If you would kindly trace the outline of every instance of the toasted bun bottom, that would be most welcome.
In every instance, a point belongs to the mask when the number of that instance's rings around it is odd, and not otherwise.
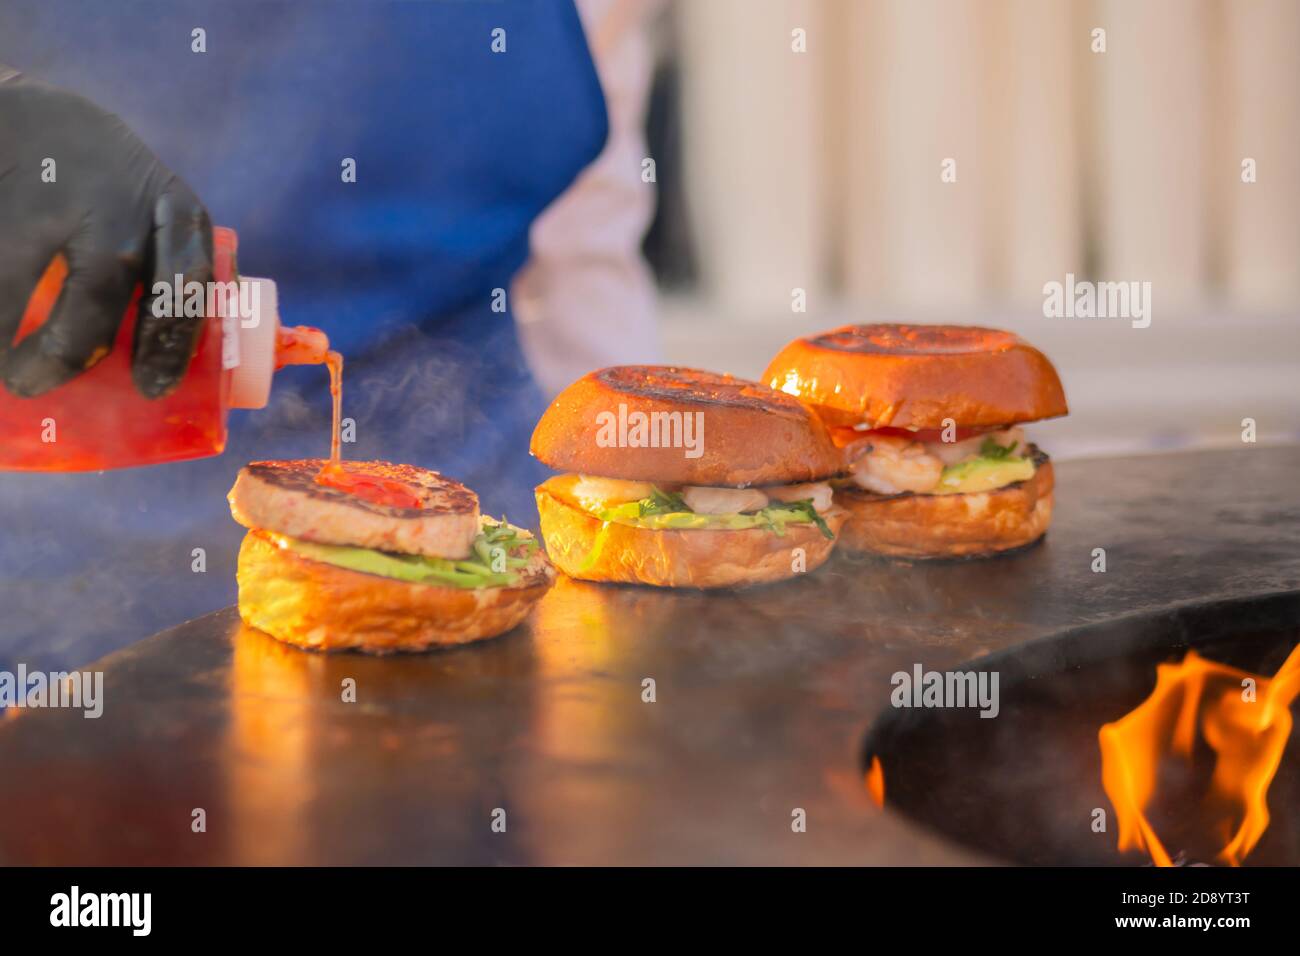
[[[315,650],[353,649],[374,653],[425,650],[434,646],[457,645],[498,635],[518,625],[553,583],[555,573],[540,551],[517,586],[476,589],[463,589],[406,582],[358,572],[307,559],[287,549],[279,548],[260,532],[253,531],[245,535],[238,558],[239,612],[246,623],[284,642]]]
[[[842,534],[842,546],[850,551],[869,552],[907,558],[935,558],[989,555],[1030,544],[1044,535],[1050,523],[1053,505],[1054,472],[1050,461],[1041,462],[1031,479],[987,492],[945,495],[908,494],[903,496],[885,497],[854,489],[836,491],[835,502],[851,514]]]
[[[788,525],[783,536],[761,529],[729,530],[657,530],[604,522],[539,488],[536,495],[541,522],[541,534],[552,562],[571,577],[593,581],[643,584],[666,587],[721,588],[760,584],[791,578],[820,566],[829,557],[847,516],[838,508],[823,516],[837,538],[829,540],[813,524]],[[595,560],[588,563],[589,554],[599,546]],[[794,549],[803,549],[801,558]]]

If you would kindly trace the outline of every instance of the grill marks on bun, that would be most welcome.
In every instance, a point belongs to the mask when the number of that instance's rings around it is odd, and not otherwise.
[[[611,389],[628,397],[685,406],[745,409],[783,416],[800,421],[807,419],[807,410],[800,402],[759,383],[707,371],[667,366],[615,366],[594,372],[595,377]]]
[[[552,403],[534,430],[530,452],[556,471],[663,484],[731,487],[816,481],[840,472],[841,462],[826,427],[803,402],[758,383],[708,371],[668,366],[617,366],[592,372],[570,385]],[[658,422],[688,423],[699,447],[654,446],[624,439],[623,426],[638,416]],[[618,441],[610,443],[610,424],[618,424]]]
[[[870,324],[846,326],[808,338],[807,342],[816,347],[851,352],[896,355],[951,355],[981,352],[999,352],[1013,347],[1021,340],[1011,332],[972,326],[946,326]]]
[[[1068,414],[1068,408],[1058,375],[1046,356],[1011,332],[977,327],[936,325],[850,325],[788,343],[770,363],[762,379],[771,386],[812,404],[828,426],[888,426],[915,429],[943,428],[947,419],[962,427],[1001,427]]]

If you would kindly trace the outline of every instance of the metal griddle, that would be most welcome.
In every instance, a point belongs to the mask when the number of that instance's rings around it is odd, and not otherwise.
[[[863,737],[889,702],[890,674],[918,663],[942,671],[987,653],[1071,635],[1075,663],[1093,653],[1077,636],[1106,621],[1164,615],[1208,602],[1230,601],[1247,623],[1254,598],[1300,589],[1300,447],[1244,447],[1238,450],[1068,463],[1058,467],[1057,518],[1044,544],[990,562],[916,563],[841,559],[797,581],[747,592],[704,594],[560,582],[526,625],[493,642],[427,655],[382,658],[304,653],[241,626],[233,607],[173,628],[90,665],[105,672],[105,713],[97,722],[74,711],[25,711],[0,719],[0,862],[11,864],[963,863],[986,859],[869,801],[861,783]],[[206,833],[191,832],[193,808],[206,811]],[[1122,644],[1098,640],[1095,655],[1124,653]],[[1107,573],[1090,570],[1097,547],[1106,548]],[[791,832],[795,807],[806,811],[806,833]],[[357,703],[340,700],[347,678],[356,681]],[[645,678],[655,679],[656,703],[642,702]],[[1033,657],[1052,662],[1051,644],[1037,643]],[[505,809],[506,832],[491,828],[495,809]]]

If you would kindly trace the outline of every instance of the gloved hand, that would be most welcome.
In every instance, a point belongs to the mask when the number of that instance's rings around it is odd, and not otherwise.
[[[151,399],[170,392],[183,377],[198,341],[204,319],[153,315],[153,283],[212,280],[212,231],[208,213],[189,187],[160,163],[156,156],[120,119],[75,94],[26,79],[0,64],[0,381],[16,396],[36,396],[69,380],[101,359],[109,351],[136,284],[145,283],[132,349],[133,378],[139,391]],[[37,281],[59,251],[67,258],[68,275],[46,322],[15,347],[12,341]],[[54,161],[52,182],[43,179],[47,159]]]

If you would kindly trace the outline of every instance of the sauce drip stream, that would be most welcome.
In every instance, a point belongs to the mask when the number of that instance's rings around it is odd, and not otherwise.
[[[276,370],[288,365],[325,364],[329,371],[332,402],[332,421],[330,467],[341,468],[341,408],[343,361],[341,353],[330,349],[328,337],[322,330],[308,326],[281,327],[277,332],[276,353]]]
[[[330,377],[330,390],[332,398],[332,422],[330,463],[341,470],[341,410],[343,358],[340,352],[331,350],[327,352],[326,361]]]
[[[327,336],[321,330],[306,326],[282,327],[277,334],[276,369],[293,364],[325,364],[329,370],[332,410],[331,451],[329,460],[320,470],[315,479],[318,484],[334,488],[375,504],[411,509],[421,509],[423,502],[405,483],[391,479],[349,471],[341,462],[341,415],[343,360],[341,353],[330,349]]]

